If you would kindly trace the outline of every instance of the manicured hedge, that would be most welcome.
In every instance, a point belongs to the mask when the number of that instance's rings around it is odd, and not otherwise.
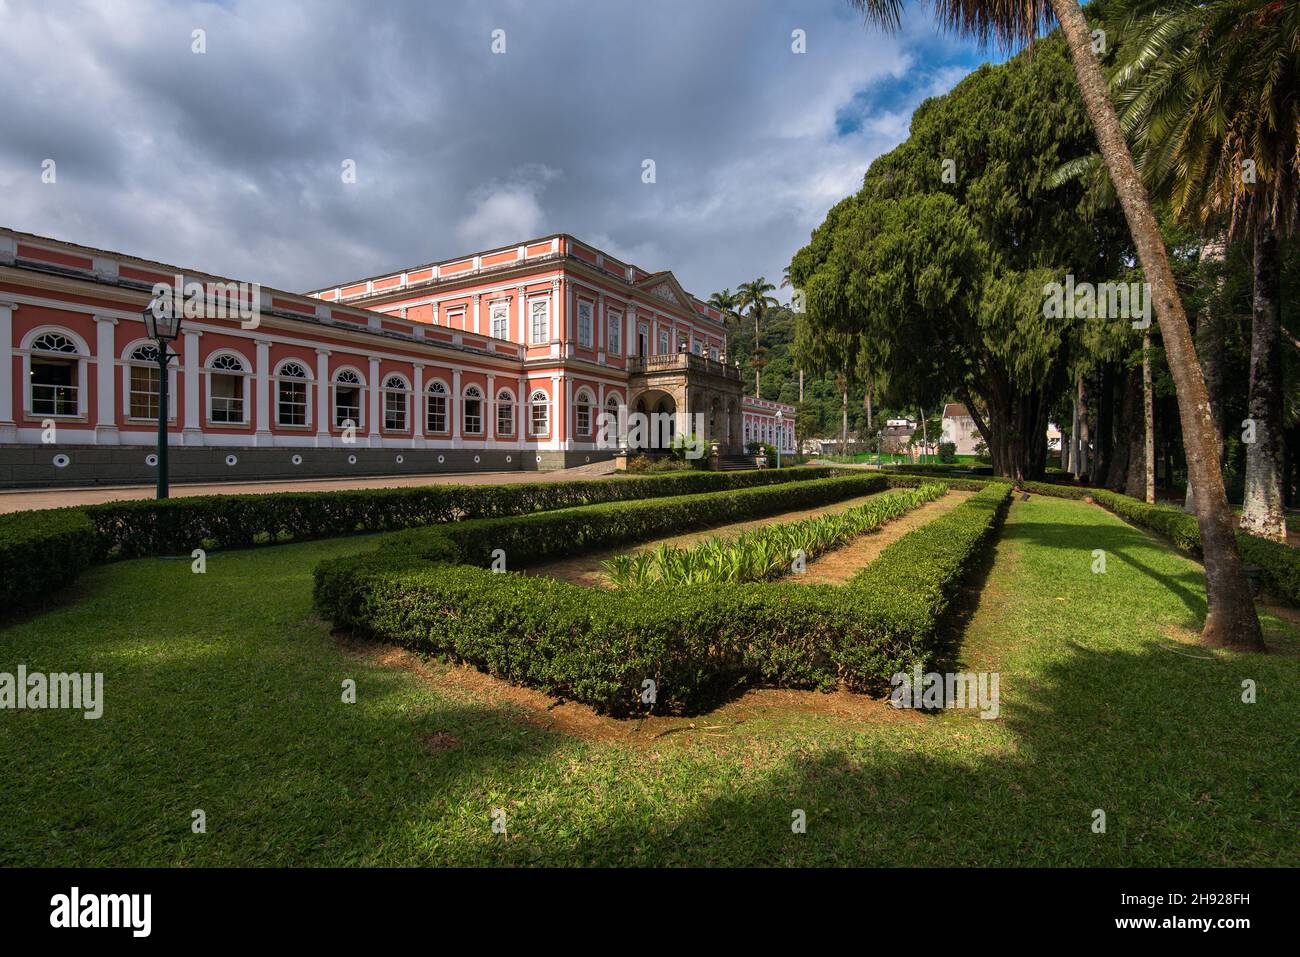
[[[728,473],[690,473],[658,477],[490,486],[431,486],[418,488],[210,496],[162,501],[146,500],[0,516],[0,614],[42,605],[53,592],[76,577],[93,561],[188,553],[194,548],[236,548],[276,541],[321,538],[363,531],[380,531],[487,516],[515,515],[592,503],[717,491],[736,491],[821,478],[835,473],[829,467]]]
[[[1179,508],[1148,503],[1103,489],[1084,490],[1093,496],[1097,502],[1127,521],[1160,534],[1181,550],[1196,556],[1201,555],[1198,517]],[[1245,563],[1257,566],[1263,570],[1264,588],[1292,605],[1300,605],[1300,549],[1238,531],[1236,535],[1239,552]]]
[[[1163,537],[1180,550],[1196,557],[1201,558],[1199,524],[1196,515],[1176,507],[1150,503],[1105,489],[1041,482],[1023,482],[1022,487],[1031,493],[1077,500],[1090,496],[1098,503],[1129,523],[1152,531]],[[1300,606],[1300,549],[1238,531],[1236,536],[1239,552],[1244,562],[1262,568],[1265,590],[1292,605]],[[891,485],[905,481],[905,475],[890,475]],[[957,480],[947,480],[947,485],[961,487]],[[977,478],[968,482],[984,484]]]
[[[469,545],[463,557],[482,563],[484,549],[500,532],[476,522],[403,536],[404,544],[369,556],[325,562],[317,569],[316,602],[321,611],[342,627],[467,662],[492,674],[621,715],[648,710],[641,697],[646,681],[655,682],[657,712],[706,706],[716,693],[742,685],[882,690],[894,674],[934,660],[937,620],[951,601],[961,577],[981,555],[1005,513],[1011,487],[999,483],[981,491],[944,516],[888,546],[869,568],[845,587],[775,583],[659,587],[621,591],[582,587],[542,576],[492,572],[470,564],[454,564],[448,559]],[[518,542],[545,541],[535,527]],[[556,516],[534,516],[511,524],[525,525]]]
[[[189,553],[194,548],[241,548],[263,543],[331,537],[360,532],[384,531],[470,519],[515,515],[608,502],[750,488],[808,480],[833,474],[829,467],[723,473],[699,472],[653,477],[500,485],[442,485],[407,488],[206,496],[175,499],[116,502],[85,509],[102,538],[106,555],[123,558]]]
[[[16,513],[0,516],[0,615],[42,607],[48,603],[55,592],[78,577],[97,556],[97,535],[82,510],[69,508]]]

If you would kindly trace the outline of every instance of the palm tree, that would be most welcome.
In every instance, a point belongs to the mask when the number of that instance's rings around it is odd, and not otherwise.
[[[754,321],[755,332],[752,364],[755,372],[755,398],[761,397],[761,370],[765,362],[761,345],[761,323],[769,307],[779,305],[779,301],[769,295],[776,287],[766,281],[765,277],[760,277],[752,281],[741,284],[738,290],[738,308],[748,311],[750,316]]]
[[[1282,342],[1280,320],[1282,240],[1295,231],[1300,175],[1297,130],[1300,125],[1300,5],[1250,0],[1126,0],[1126,40],[1114,82],[1121,120],[1135,147],[1138,169],[1153,193],[1169,199],[1176,214],[1215,234],[1226,225],[1227,240],[1253,242],[1254,287],[1248,413],[1255,435],[1247,444],[1246,492],[1241,527],[1259,536],[1286,541],[1286,528],[1282,494],[1283,453]]]
[[[1210,646],[1263,651],[1264,645],[1251,591],[1244,576],[1219,463],[1206,386],[1194,350],[1191,333],[1152,206],[1128,148],[1120,122],[1107,93],[1107,82],[1092,46],[1094,40],[1078,0],[932,0],[936,17],[944,25],[973,35],[984,42],[994,37],[1007,46],[1031,42],[1056,17],[1068,45],[1080,91],[1095,132],[1101,153],[1125,215],[1141,266],[1150,288],[1179,402],[1190,480],[1194,488],[1206,578],[1207,614],[1201,641]],[[903,0],[847,0],[870,20],[892,30],[900,24]]]

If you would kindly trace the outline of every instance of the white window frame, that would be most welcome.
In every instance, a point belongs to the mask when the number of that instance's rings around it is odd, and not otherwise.
[[[482,388],[473,382],[465,386],[462,391],[461,423],[462,435],[471,436],[481,436],[485,434],[485,415],[486,397]],[[469,429],[469,405],[471,401],[478,401],[478,429]]]
[[[426,434],[437,436],[450,435],[454,407],[451,391],[446,381],[440,378],[433,378],[425,387],[423,407]],[[434,397],[442,398],[444,402],[443,415],[444,429],[433,428],[430,423],[430,409]],[[441,387],[441,391],[435,391],[435,387]]]
[[[574,394],[574,439],[589,440],[595,435],[593,409],[595,409],[595,399],[589,389],[582,387]],[[582,409],[586,410],[587,423],[585,431],[582,427],[579,416]]]
[[[622,339],[623,313],[611,310],[607,312],[606,350],[608,354],[622,355]]]
[[[294,357],[283,358],[274,368],[271,384],[272,394],[271,400],[274,404],[274,420],[277,428],[297,430],[310,430],[313,425],[313,383],[310,363],[302,359]],[[304,386],[304,420],[302,424],[293,424],[282,421],[281,412],[281,385],[287,382],[300,383]],[[304,376],[283,376],[283,368],[291,364],[299,367],[304,372]]]
[[[206,357],[203,372],[206,389],[206,420],[208,425],[219,428],[224,427],[248,427],[251,422],[251,400],[252,366],[248,359],[233,348],[217,348]],[[213,398],[212,385],[214,376],[231,376],[240,378],[242,382],[240,407],[242,416],[240,421],[218,421],[213,418]],[[238,359],[242,366],[242,372],[214,368],[213,363],[224,356]]]
[[[530,437],[542,437],[550,435],[552,426],[551,419],[551,397],[544,389],[536,389],[530,395],[528,405],[528,433]],[[536,428],[536,421],[535,412],[540,409],[544,416],[544,428],[540,430]]]
[[[658,354],[663,355],[668,354],[671,344],[671,334],[669,329],[660,329],[658,335],[658,340],[656,344],[658,348]]]
[[[503,388],[498,391],[495,401],[496,436],[504,438],[514,438],[516,427],[516,404],[514,392],[507,388]],[[508,415],[503,417],[502,412],[508,409]],[[501,428],[503,422],[508,425],[506,429]]]
[[[579,347],[589,349],[593,347],[594,337],[594,317],[595,309],[592,303],[579,298],[577,302],[577,343]]]
[[[156,417],[141,418],[131,415],[131,369],[147,366],[156,371],[158,362],[133,359],[135,352],[143,347],[156,348],[156,343],[148,338],[136,340],[128,344],[122,352],[120,359],[121,371],[121,413],[123,422],[132,424],[157,423]],[[175,422],[177,413],[177,379],[178,371],[175,363],[168,363],[168,422]]]
[[[72,330],[57,326],[43,326],[32,330],[24,337],[22,346],[23,362],[23,382],[22,397],[25,416],[70,421],[85,419],[88,414],[87,376],[90,353],[85,341]],[[58,415],[32,412],[31,361],[33,354],[63,357],[76,363],[77,382],[75,387],[77,394],[77,413]],[[57,333],[68,339],[75,348],[76,352],[36,352],[31,348],[37,339],[48,333]]]
[[[528,300],[526,313],[528,317],[529,329],[528,341],[530,345],[543,345],[550,342],[550,297],[535,297]],[[535,310],[540,307],[541,322],[540,327]],[[539,328],[542,333],[540,339],[538,336]]]
[[[489,303],[489,327],[493,338],[510,341],[510,303],[504,300]]]
[[[381,423],[382,431],[386,433],[405,434],[410,431],[410,404],[411,386],[406,377],[398,373],[391,373],[384,378],[381,390],[381,405],[380,410],[382,418]],[[389,398],[394,395],[401,396],[401,427],[393,427],[389,425]],[[397,388],[391,386],[394,381],[401,385]]]
[[[347,426],[339,421],[338,413],[339,407],[338,387],[357,388],[357,416],[353,420],[357,432],[364,431],[367,401],[367,387],[365,375],[358,369],[352,366],[342,366],[334,371],[330,385],[330,429],[342,432]],[[340,382],[340,376],[345,373],[351,373],[357,377],[357,383]]]

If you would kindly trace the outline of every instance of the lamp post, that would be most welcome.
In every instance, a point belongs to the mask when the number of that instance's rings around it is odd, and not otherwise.
[[[776,441],[777,464],[778,470],[781,466],[781,449],[783,442],[783,410],[777,409],[775,416],[777,426],[776,435],[777,443]]]
[[[170,294],[153,299],[142,313],[147,336],[155,342],[158,355],[159,377],[158,429],[157,446],[157,499],[167,499],[169,494],[168,475],[168,438],[167,433],[168,389],[167,366],[174,354],[170,352],[167,345],[178,337],[181,323],[181,307]]]

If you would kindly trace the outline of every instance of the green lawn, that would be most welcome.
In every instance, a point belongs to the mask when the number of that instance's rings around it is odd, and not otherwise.
[[[735,727],[670,735],[654,746],[585,741],[526,725],[512,709],[467,692],[441,692],[408,671],[385,668],[342,650],[310,609],[310,571],[317,561],[374,546],[363,538],[209,555],[207,576],[192,575],[188,561],[136,561],[93,569],[68,594],[65,608],[0,629],[0,671],[104,671],[106,712],[97,722],[66,712],[0,712],[0,865],[532,864],[1299,865],[1297,760],[1300,756],[1300,634],[1270,618],[1268,640],[1285,654],[1254,656],[1207,652],[1177,635],[1196,625],[1205,604],[1196,567],[1095,506],[1037,497],[1014,505],[958,657],[963,668],[1000,671],[1002,710],[996,722],[955,711],[915,720],[861,721],[806,711],[754,718]],[[422,739],[439,731],[454,736],[455,746],[431,754]],[[496,806],[507,809],[509,836],[493,834],[490,815]],[[1258,682],[1258,704],[1240,703],[1242,678]],[[340,683],[356,679],[358,704],[342,704]],[[808,833],[791,834],[791,811],[807,811]],[[1095,547],[1109,554],[1106,575],[1090,572]],[[1093,808],[1107,811],[1107,834],[1091,833]],[[207,812],[207,834],[189,830],[195,807]]]

